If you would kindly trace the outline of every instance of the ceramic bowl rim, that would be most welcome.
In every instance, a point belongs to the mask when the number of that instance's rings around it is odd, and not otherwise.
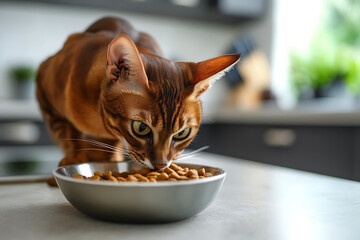
[[[52,172],[56,179],[60,179],[64,181],[69,182],[88,185],[98,185],[112,187],[163,187],[174,186],[193,185],[202,184],[219,180],[226,177],[227,173],[223,169],[206,165],[195,164],[189,163],[180,163],[177,165],[190,165],[198,167],[205,167],[214,169],[220,171],[220,174],[210,177],[199,179],[194,179],[185,181],[161,182],[116,182],[98,181],[94,181],[82,179],[79,179],[64,175],[58,172],[61,169],[71,166],[89,165],[98,164],[104,164],[104,162],[90,162],[88,163],[82,163],[63,166],[57,168]],[[117,164],[116,161],[112,163]],[[118,162],[121,163],[127,163],[125,162]],[[106,162],[107,164],[112,162]],[[131,161],[126,161],[129,162]]]

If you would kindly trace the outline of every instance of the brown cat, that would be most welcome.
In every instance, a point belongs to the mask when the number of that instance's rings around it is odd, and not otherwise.
[[[89,27],[85,32],[71,35],[59,52],[42,63],[37,74],[37,97],[45,120],[53,136],[64,151],[65,157],[60,161],[60,166],[82,162],[97,161],[122,160],[122,154],[128,155],[135,161],[149,168],[162,168],[177,158],[179,154],[195,136],[201,123],[201,108],[199,97],[209,86],[211,81],[235,64],[240,59],[240,54],[223,56],[197,63],[169,61],[161,57],[161,51],[153,38],[146,34],[135,31],[129,23],[121,18],[102,18]],[[100,151],[92,151],[92,144],[101,147]]]

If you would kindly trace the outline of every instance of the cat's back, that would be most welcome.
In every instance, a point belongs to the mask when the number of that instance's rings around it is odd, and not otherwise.
[[[44,96],[57,111],[62,116],[67,116],[68,104],[67,100],[75,98],[79,101],[83,101],[85,97],[91,101],[86,104],[88,104],[93,100],[95,104],[100,87],[100,82],[104,76],[104,74],[100,74],[101,70],[96,70],[102,68],[104,72],[106,65],[106,52],[107,46],[114,36],[111,32],[103,31],[104,32],[90,33],[86,32],[73,34],[69,36],[62,48],[59,52],[42,63],[39,68],[37,78],[38,92],[41,91]],[[90,73],[95,73],[100,72],[92,76]]]
[[[152,37],[144,33],[139,33],[125,20],[114,18],[103,18],[91,25],[85,32],[70,35],[59,52],[42,63],[38,71],[37,80],[37,96],[42,110],[51,111],[54,116],[58,118],[65,119],[73,124],[81,132],[97,136],[101,136],[104,132],[101,114],[98,108],[99,104],[99,98],[101,91],[101,87],[106,80],[107,49],[110,42],[120,33],[125,33],[132,38],[140,53],[161,55],[160,49]]]
[[[82,33],[77,33],[70,35],[59,52],[42,63],[38,71],[37,81],[38,89],[38,93],[42,94],[52,106],[62,116],[67,117],[72,110],[71,106],[76,98],[77,104],[84,104],[84,107],[92,105],[97,105],[101,84],[105,77],[106,63],[107,62],[106,55],[108,45],[116,35],[123,32],[130,36],[137,46],[140,53],[147,53],[161,55],[161,51],[154,39],[149,35],[136,31],[127,21],[120,18],[110,17],[106,17],[99,20],[94,23]]]
[[[82,132],[95,135],[100,135],[104,131],[101,117],[98,107],[98,100],[100,95],[102,83],[106,80],[107,48],[109,44],[117,34],[124,32],[133,39],[140,53],[161,54],[160,49],[152,37],[144,33],[137,32],[127,21],[117,18],[104,18],[97,21],[93,24],[84,32],[70,35],[64,44],[61,50],[53,56],[44,61],[39,68],[37,78],[37,96],[42,110],[46,109],[58,118],[66,119]]]

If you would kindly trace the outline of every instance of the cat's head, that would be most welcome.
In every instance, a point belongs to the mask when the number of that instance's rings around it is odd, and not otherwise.
[[[126,34],[120,34],[108,46],[106,75],[107,79],[102,88],[101,101],[104,123],[109,132],[118,137],[129,151],[133,160],[149,168],[161,168],[167,165],[176,158],[179,154],[192,140],[196,136],[201,122],[202,114],[199,97],[210,85],[211,81],[217,78],[237,62],[241,54],[223,56],[197,63],[177,62],[170,61],[153,55],[140,54],[132,40]]]

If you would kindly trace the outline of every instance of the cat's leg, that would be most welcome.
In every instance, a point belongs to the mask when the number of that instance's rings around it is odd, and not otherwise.
[[[49,125],[50,127],[50,131],[61,147],[64,153],[65,153],[65,157],[60,161],[59,166],[63,166],[73,164],[88,162],[102,161],[106,162],[111,161],[123,161],[123,155],[121,151],[117,151],[108,147],[103,147],[99,145],[105,144],[116,147],[121,147],[118,140],[106,139],[98,138],[89,136],[85,136],[80,132],[70,123],[66,121],[56,120],[52,119]],[[56,183],[54,178],[48,180],[49,185],[56,186]],[[95,140],[98,144],[93,141]]]
[[[44,113],[44,116],[48,124],[49,129],[51,134],[55,140],[62,149],[65,155],[63,159],[59,162],[59,166],[63,166],[78,163],[87,162],[87,160],[85,152],[79,151],[77,150],[81,149],[81,144],[74,140],[81,138],[81,134],[72,124],[65,120],[47,116]],[[55,179],[52,178],[48,180],[48,184],[52,186],[57,186]]]
[[[41,91],[39,88],[37,94],[40,107],[45,121],[52,136],[64,152],[64,158],[60,161],[59,166],[95,161],[123,161],[123,154],[119,151],[114,151],[111,149],[97,146],[89,142],[94,140],[113,146],[121,148],[122,147],[119,140],[115,139],[105,139],[87,136],[83,136],[83,134],[73,126],[70,122],[63,118],[59,117],[54,108],[51,107],[43,96]],[[52,186],[57,186],[54,177],[47,182]]]
[[[79,163],[87,161],[85,153],[77,150],[81,148],[78,143],[71,139],[77,139],[81,137],[81,134],[69,123],[67,121],[61,120],[56,121],[52,119],[49,124],[49,129],[51,134],[63,151],[65,156],[63,158],[59,163],[59,166],[63,166],[73,164]],[[57,186],[54,178],[48,179],[48,184],[52,186]]]
[[[60,161],[59,166],[61,166],[78,163],[85,162],[87,161],[85,153],[77,150],[81,148],[81,147],[79,142],[72,139],[81,139],[82,135],[70,122],[56,114],[56,110],[52,107],[42,93],[42,91],[38,86],[37,92],[37,96],[41,111],[44,119],[47,124],[50,133],[54,139],[62,149],[65,155],[63,159]],[[48,179],[48,184],[52,186],[57,186],[54,178]]]
[[[51,134],[63,151],[66,156],[60,161],[59,166],[88,162],[101,161],[122,161],[123,157],[122,146],[119,140],[98,138],[90,136],[85,136],[79,131],[69,122],[63,119],[55,117],[51,113],[43,112],[44,119],[47,123]],[[54,178],[48,179],[48,184],[52,186],[56,186],[56,182]],[[101,146],[101,144],[107,144],[108,146]],[[117,151],[116,148],[120,148]]]

